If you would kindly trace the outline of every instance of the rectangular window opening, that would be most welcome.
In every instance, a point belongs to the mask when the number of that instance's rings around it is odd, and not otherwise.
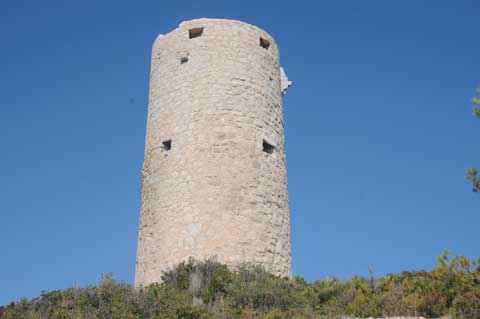
[[[183,57],[180,59],[180,63],[183,64],[187,62],[188,62],[189,58],[188,60],[188,57]]]
[[[265,152],[269,154],[273,154],[274,150],[275,150],[275,146],[274,146],[266,141],[267,140],[263,140],[263,152]]]
[[[189,30],[189,37],[190,39],[200,37],[203,33],[203,27],[199,28],[194,28]]]
[[[268,50],[268,49],[270,45],[270,41],[268,41],[268,40],[261,37],[260,38],[260,46],[263,47],[263,48]]]
[[[162,146],[164,150],[169,151],[171,149],[171,145],[172,143],[171,139],[169,140],[167,140],[162,142]]]

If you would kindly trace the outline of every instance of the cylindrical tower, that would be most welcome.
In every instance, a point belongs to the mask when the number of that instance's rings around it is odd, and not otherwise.
[[[162,272],[191,256],[201,260],[215,256],[220,261],[234,267],[243,263],[255,263],[278,275],[291,276],[290,230],[285,153],[282,95],[289,83],[280,67],[278,49],[274,39],[264,31],[256,27],[239,21],[218,19],[197,19],[181,23],[177,29],[156,39],[153,45],[149,102],[144,160],[142,175],[142,200],[135,282],[136,286],[160,281]]]

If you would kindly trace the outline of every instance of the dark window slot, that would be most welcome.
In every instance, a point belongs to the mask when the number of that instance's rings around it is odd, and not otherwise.
[[[260,38],[260,46],[263,47],[263,48],[268,50],[268,49],[270,45],[270,41],[268,41],[268,40],[261,37]]]
[[[164,150],[168,151],[170,150],[172,145],[172,141],[171,140],[167,140],[162,142],[162,146]]]
[[[265,152],[269,154],[273,154],[274,150],[275,150],[275,146],[274,146],[266,141],[264,139],[263,142],[263,152]]]
[[[191,39],[196,38],[202,36],[203,32],[203,27],[199,28],[194,28],[189,30],[189,38]]]

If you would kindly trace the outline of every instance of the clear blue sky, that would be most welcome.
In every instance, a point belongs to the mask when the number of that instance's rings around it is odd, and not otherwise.
[[[355,274],[367,275],[369,265],[377,275],[409,269],[431,268],[444,247],[472,258],[480,256],[480,194],[474,194],[464,178],[465,167],[480,164],[479,136],[480,120],[471,117],[469,100],[480,81],[480,2],[476,0],[438,1],[208,1],[15,1],[0,3],[0,130],[0,304],[59,288],[96,283],[102,273],[113,272],[118,279],[133,282],[140,199],[140,173],[143,157],[151,45],[157,34],[171,31],[182,21],[199,17],[234,18],[258,25],[275,37],[280,47],[282,63],[294,85],[284,97],[294,273],[310,280],[332,276],[347,278]]]

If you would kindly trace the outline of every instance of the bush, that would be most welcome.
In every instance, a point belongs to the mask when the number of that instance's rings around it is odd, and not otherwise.
[[[458,294],[453,301],[452,306],[450,310],[450,315],[454,318],[462,319],[473,318],[480,318],[480,291],[469,291],[469,292]]]
[[[289,279],[272,275],[259,266],[245,265],[233,272],[213,259],[201,262],[190,259],[162,275],[163,282],[136,289],[125,283],[115,281],[111,274],[103,275],[98,286],[51,291],[31,300],[24,300],[0,307],[0,319],[172,319],[176,318],[203,319],[278,319],[289,318],[306,319],[333,318],[346,314],[360,317],[411,316],[440,317],[448,314],[455,319],[465,319],[480,318],[480,262],[470,260],[463,256],[452,257],[447,250],[438,260],[437,266],[431,271],[405,272],[389,275],[381,279],[356,277],[348,281],[341,281],[334,278],[309,283],[300,277]]]

